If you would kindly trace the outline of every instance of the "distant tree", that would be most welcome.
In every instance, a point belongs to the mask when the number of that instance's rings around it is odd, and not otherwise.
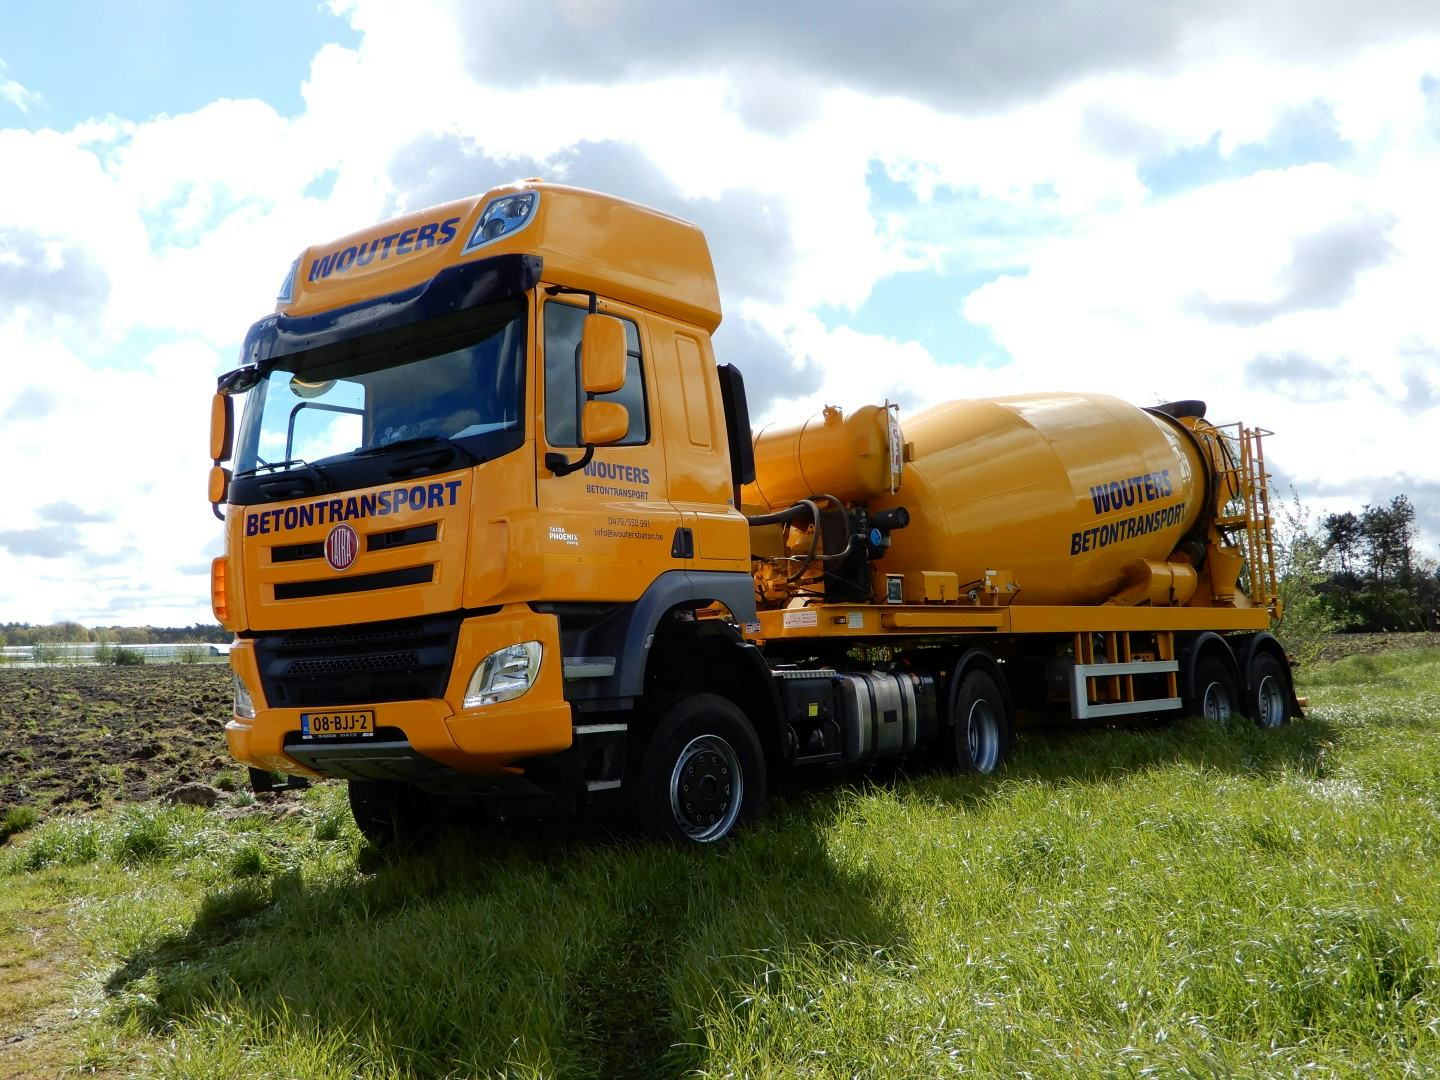
[[[1312,527],[1309,514],[1292,486],[1289,501],[1274,504],[1276,523],[1276,563],[1281,613],[1271,626],[1292,656],[1301,663],[1313,662],[1318,656],[1326,635],[1338,629],[1338,621],[1326,603],[1321,589],[1326,579],[1325,564],[1329,518],[1321,529]]]
[[[1323,521],[1323,538],[1326,552],[1334,557],[1338,565],[1338,569],[1341,574],[1350,574],[1353,570],[1362,537],[1361,522],[1352,511],[1327,515]]]
[[[1413,599],[1420,628],[1431,631],[1440,630],[1440,562],[1427,557],[1415,555],[1413,559],[1410,594]]]
[[[1419,560],[1414,550],[1416,509],[1403,493],[1380,505],[1366,505],[1360,513],[1327,514],[1321,528],[1328,574],[1317,590],[1341,629],[1358,630],[1418,629],[1434,621],[1431,611],[1438,606],[1431,599],[1435,586],[1429,579],[1434,577],[1425,560]]]
[[[1415,534],[1415,509],[1404,494],[1394,497],[1387,506],[1366,506],[1361,517],[1361,532],[1372,598],[1374,630],[1399,628],[1417,622],[1417,614],[1407,594],[1410,583],[1413,554],[1411,545]]]

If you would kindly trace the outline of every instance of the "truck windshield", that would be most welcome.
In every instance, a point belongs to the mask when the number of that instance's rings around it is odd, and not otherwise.
[[[525,358],[525,304],[517,299],[476,309],[464,330],[456,331],[452,320],[443,335],[428,334],[424,323],[370,339],[356,339],[277,359],[250,391],[239,432],[234,478],[270,477],[296,470],[324,480],[334,474],[311,466],[340,465],[355,459],[375,459],[382,468],[388,446],[398,451],[423,443],[448,443],[468,460],[485,460],[516,449],[524,439],[521,415]],[[369,480],[342,469],[346,487]]]

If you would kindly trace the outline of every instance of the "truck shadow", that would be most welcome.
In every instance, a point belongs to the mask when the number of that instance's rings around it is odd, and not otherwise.
[[[991,799],[1002,785],[1018,782],[1038,782],[1043,784],[1112,783],[1157,770],[1180,768],[1235,777],[1273,778],[1283,775],[1300,775],[1319,780],[1329,775],[1329,752],[1341,734],[1328,720],[1314,716],[1298,719],[1276,729],[1262,729],[1239,715],[1221,723],[1197,718],[1150,718],[1112,726],[1032,725],[1019,731],[1010,758],[1002,770],[990,775],[957,775],[939,764],[922,760],[871,768],[865,780],[882,786],[923,788],[926,798],[976,809]]]
[[[838,866],[802,807],[780,806],[771,820],[722,850],[680,850],[630,837],[567,836],[559,827],[510,826],[499,836],[447,835],[422,852],[389,858],[360,847],[355,868],[320,875],[300,868],[212,890],[184,928],[132,953],[104,986],[114,1015],[155,1033],[193,1030],[198,1041],[213,1040],[215,1016],[262,1043],[346,1040],[354,1050],[353,1071],[422,1076],[520,1074],[610,1077],[679,1075],[703,1065],[707,1029],[730,1023],[740,1003],[764,994],[774,970],[793,968],[824,985],[839,966],[871,963],[906,948],[898,920],[886,917],[882,888],[863,873]]]

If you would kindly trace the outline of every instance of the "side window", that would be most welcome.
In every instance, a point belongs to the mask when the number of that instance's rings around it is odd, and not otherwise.
[[[544,307],[545,402],[546,440],[554,447],[578,447],[579,413],[583,397],[579,388],[578,356],[586,308],[552,301]],[[626,331],[627,359],[625,385],[617,392],[597,396],[596,400],[616,402],[626,407],[630,420],[629,432],[617,445],[634,445],[648,442],[648,419],[638,329],[634,321],[622,319]]]

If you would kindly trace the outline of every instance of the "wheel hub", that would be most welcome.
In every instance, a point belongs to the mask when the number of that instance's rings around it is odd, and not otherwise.
[[[1228,721],[1232,714],[1232,706],[1227,689],[1220,682],[1216,681],[1210,683],[1206,688],[1203,700],[1203,712],[1206,719],[1215,722],[1221,722]]]
[[[706,842],[722,837],[728,833],[738,817],[743,798],[743,780],[737,755],[728,742],[718,736],[708,735],[692,739],[678,755],[670,780],[670,802],[675,821],[684,832],[694,840]]]
[[[1257,689],[1257,718],[1262,727],[1277,727],[1284,723],[1288,706],[1284,696],[1284,690],[1278,679],[1271,675],[1265,675],[1261,680]]]
[[[1000,741],[998,720],[989,702],[983,700],[974,702],[968,715],[966,729],[967,746],[971,764],[978,772],[988,773],[994,770],[998,762]]]

